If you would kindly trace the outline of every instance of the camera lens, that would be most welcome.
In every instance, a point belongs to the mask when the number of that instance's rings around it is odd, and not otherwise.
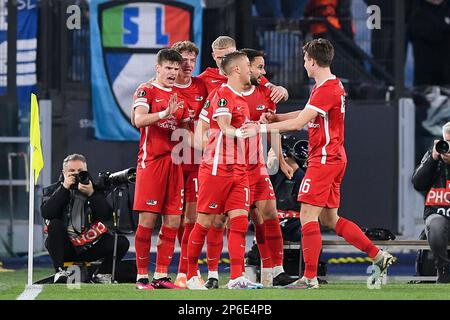
[[[435,147],[437,152],[440,154],[445,154],[449,152],[450,150],[450,146],[448,142],[444,140],[439,140],[441,141],[438,141]]]
[[[89,174],[88,171],[82,171],[78,173],[78,177],[79,183],[83,184],[84,185],[88,185],[90,180]]]
[[[305,161],[307,159],[308,153],[308,141],[304,140],[299,140],[301,141],[296,142],[294,146],[293,145],[294,156],[297,160],[301,161]]]

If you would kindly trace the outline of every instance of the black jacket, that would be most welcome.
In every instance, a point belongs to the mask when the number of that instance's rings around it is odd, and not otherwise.
[[[431,151],[428,151],[424,156],[419,166],[414,173],[412,180],[414,187],[417,191],[426,193],[424,213],[424,219],[425,219],[432,214],[439,214],[450,219],[450,165],[445,164],[442,160],[433,160]]]
[[[270,176],[271,181],[274,188],[276,199],[276,205],[278,210],[287,211],[291,210],[298,212],[300,211],[300,205],[297,199],[298,194],[300,185],[304,175],[303,169],[299,168],[294,174],[293,178],[291,180],[287,179],[283,172],[280,170],[274,175]]]
[[[69,221],[71,206],[71,201],[73,198],[73,193],[79,191],[68,190],[63,187],[62,182],[57,182],[43,189],[43,201],[41,205],[41,215],[45,220],[59,219],[63,220],[64,224],[67,225]],[[94,191],[93,195],[87,199],[85,206],[85,213],[87,216],[85,221],[88,221],[87,228],[92,222],[100,221],[104,223],[112,220],[112,216],[113,210],[106,200],[106,197],[104,193],[100,191]]]

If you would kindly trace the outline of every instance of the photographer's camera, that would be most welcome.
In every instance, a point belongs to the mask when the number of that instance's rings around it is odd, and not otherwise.
[[[440,154],[445,154],[449,152],[450,150],[450,146],[449,142],[444,140],[441,140],[437,142],[435,147],[436,151]]]
[[[112,173],[108,172],[103,172],[99,173],[99,182],[97,185],[98,188],[104,189],[113,188],[130,183],[134,183],[136,180],[136,168],[129,168],[124,170]]]
[[[77,174],[73,175],[75,179],[75,181],[71,186],[70,188],[74,190],[78,190],[78,184],[88,185],[90,180],[90,176],[88,171],[81,171]]]

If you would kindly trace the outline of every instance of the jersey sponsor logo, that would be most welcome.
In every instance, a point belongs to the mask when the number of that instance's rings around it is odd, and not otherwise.
[[[195,101],[203,101],[203,96],[196,96],[195,99]]]
[[[157,205],[158,201],[156,200],[149,200],[145,203],[148,205],[153,205],[151,206]]]
[[[164,99],[156,99],[154,100],[158,103],[162,101],[164,101]]]
[[[265,110],[266,106],[264,105],[258,105],[256,108],[257,111],[261,111]]]
[[[211,80],[212,83],[216,83],[222,81],[220,80],[213,80],[215,79]]]
[[[315,129],[316,129],[320,128],[320,124],[311,122],[308,123],[308,128]]]
[[[211,209],[217,209],[218,207],[219,206],[215,203],[211,203],[208,207]]]
[[[177,129],[177,125],[175,120],[172,114],[172,118],[168,118],[166,121],[162,122],[161,121],[157,123],[158,127],[165,129],[171,130],[174,131]]]
[[[237,111],[241,111],[242,109],[242,107],[240,106],[238,106],[236,107]]]
[[[446,188],[432,188],[428,193],[426,199],[426,203],[424,203],[428,206],[450,206],[450,189]]]
[[[146,91],[145,90],[141,90],[140,92],[139,90],[138,97],[145,97],[146,95]]]
[[[221,107],[225,107],[227,104],[228,103],[226,99],[225,98],[221,98],[218,102],[218,106]]]

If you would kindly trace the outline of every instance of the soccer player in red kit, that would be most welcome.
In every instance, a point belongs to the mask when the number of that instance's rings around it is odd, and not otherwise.
[[[223,71],[220,67],[222,59],[226,54],[236,51],[236,44],[233,38],[226,36],[219,36],[212,44],[212,56],[216,63],[217,68],[208,68],[201,74],[198,77],[204,80],[209,95],[227,82],[227,78]],[[208,276],[208,280],[206,284],[207,288],[218,288],[218,277],[219,279],[218,268],[223,246],[223,234],[225,226],[226,216],[221,216],[217,215],[209,232],[207,238],[207,254]],[[285,88],[271,84],[263,75],[260,80],[260,84],[270,88],[270,97],[273,102],[277,103],[288,99],[288,92]],[[281,167],[283,171],[289,170],[287,165]]]
[[[173,255],[175,242],[183,207],[183,173],[181,165],[174,164],[172,160],[172,150],[177,141],[171,141],[172,132],[180,127],[188,129],[189,114],[186,105],[178,99],[177,95],[172,89],[175,83],[182,61],[182,57],[177,51],[169,49],[162,49],[157,53],[156,79],[142,84],[136,89],[132,109],[132,124],[140,129],[140,137],[134,205],[134,210],[139,212],[139,223],[135,238],[137,277],[136,288],[141,289],[177,289],[178,287],[171,283],[167,273]],[[152,282],[149,284],[148,275],[149,253],[151,246],[151,236],[159,214],[163,217],[157,247],[156,267]]]
[[[249,140],[249,165],[247,169],[251,194],[251,205],[256,207],[251,209],[250,213],[255,229],[255,235],[261,259],[261,281],[264,286],[286,286],[298,279],[289,276],[284,272],[283,265],[283,240],[276,207],[276,203],[274,191],[267,170],[263,154],[261,135],[256,139]],[[243,94],[248,104],[250,113],[250,120],[257,122],[263,114],[269,112],[276,113],[276,105],[270,98],[271,90],[265,86],[261,85],[261,80],[266,73],[264,56],[264,52],[251,49],[243,49],[250,61],[251,79],[251,83],[246,86]],[[285,162],[284,158],[281,155],[280,159]]]
[[[223,213],[227,214],[230,220],[230,232],[228,245],[230,260],[230,280],[227,286],[231,289],[259,289],[262,285],[253,283],[243,276],[242,268],[245,251],[245,240],[248,224],[248,214],[250,203],[250,193],[246,169],[247,167],[245,156],[246,149],[245,142],[241,137],[239,127],[249,120],[249,112],[247,104],[241,93],[245,85],[250,82],[249,60],[244,53],[237,51],[225,56],[222,60],[221,66],[228,77],[227,84],[217,90],[213,97],[207,102],[204,108],[211,108],[212,118],[210,125],[210,138],[205,150],[199,172],[198,218],[189,238],[188,251],[189,262],[187,288],[195,290],[204,290],[208,288],[199,282],[197,271],[198,259],[204,243],[206,236],[215,216]]]
[[[192,148],[189,154],[183,154],[184,193],[184,221],[180,224],[179,235],[181,232],[181,246],[180,259],[177,277],[174,284],[179,287],[186,288],[187,262],[187,249],[188,239],[196,221],[197,215],[198,177],[199,164],[201,160],[201,152]],[[190,130],[194,132],[194,127],[199,118],[200,113],[207,97],[207,90],[202,79],[192,76],[199,51],[198,47],[192,41],[181,41],[174,44],[172,48],[181,54],[183,59],[179,73],[175,83],[174,88],[180,98],[188,103],[189,121]]]
[[[236,51],[236,43],[233,38],[226,36],[219,36],[212,44],[212,56],[218,68],[213,68],[209,67],[197,77],[203,80],[207,88],[208,94],[209,94],[223,84],[227,83],[227,77],[220,68],[222,58],[229,53]],[[288,92],[284,87],[275,85],[269,82],[267,78],[263,76],[260,81],[261,85],[269,87],[271,90],[271,98],[273,102],[277,103],[283,100],[288,100]]]
[[[261,132],[279,131],[283,132],[300,130],[308,123],[309,147],[306,172],[301,184],[298,199],[301,204],[300,218],[302,226],[302,247],[305,264],[304,277],[293,284],[306,288],[319,288],[317,277],[317,271],[318,261],[322,245],[319,222],[333,230],[348,242],[366,253],[373,261],[375,272],[372,278],[373,283],[379,279],[379,275],[383,275],[387,269],[396,259],[386,251],[382,251],[373,244],[356,224],[338,215],[338,210],[340,203],[340,188],[347,163],[347,159],[344,146],[345,91],[341,82],[331,72],[330,68],[334,55],[334,48],[328,40],[322,39],[317,39],[307,43],[303,48],[305,65],[309,77],[315,79],[316,83],[312,90],[308,103],[302,111],[282,115],[266,114],[263,119],[280,122],[265,124],[248,124],[241,129],[244,136],[249,137]]]

